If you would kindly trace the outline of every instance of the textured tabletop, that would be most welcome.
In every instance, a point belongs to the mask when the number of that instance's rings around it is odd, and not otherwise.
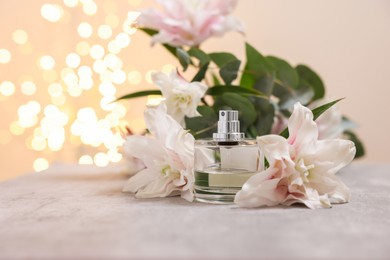
[[[140,200],[120,191],[127,177],[121,173],[118,167],[101,168],[58,165],[42,173],[29,175],[0,184],[0,259],[17,258],[73,258],[103,259],[128,258],[180,259],[223,258],[233,259],[258,258],[311,258],[318,257],[328,259],[339,258],[358,259],[390,259],[390,165],[375,165],[353,164],[341,171],[340,176],[352,190],[352,199],[349,204],[337,205],[330,209],[311,210],[301,206],[248,209],[239,208],[233,205],[213,205],[198,203],[190,203],[179,198],[151,199]]]

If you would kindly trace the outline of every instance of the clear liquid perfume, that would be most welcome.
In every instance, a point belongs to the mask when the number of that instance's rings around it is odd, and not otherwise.
[[[232,110],[219,110],[218,132],[213,134],[213,139],[195,140],[195,197],[197,201],[220,204],[233,202],[235,195],[242,187],[246,180],[257,172],[262,170],[264,166],[262,154],[255,139],[245,139],[244,133],[240,133],[240,123],[238,119],[238,111]]]

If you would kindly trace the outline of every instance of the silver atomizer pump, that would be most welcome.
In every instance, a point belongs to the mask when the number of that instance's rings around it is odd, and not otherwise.
[[[213,140],[220,142],[235,142],[239,141],[244,140],[245,136],[245,134],[240,132],[240,122],[238,118],[238,111],[234,110],[220,110],[219,112],[218,131],[217,133],[213,133]]]

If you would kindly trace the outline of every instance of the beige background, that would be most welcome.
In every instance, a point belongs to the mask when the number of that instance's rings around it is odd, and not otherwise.
[[[240,0],[234,14],[246,24],[246,37],[231,32],[223,38],[209,40],[203,47],[206,51],[227,51],[236,53],[240,58],[244,55],[244,41],[248,41],[265,55],[276,55],[289,61],[294,65],[304,62],[320,74],[326,86],[328,98],[347,97],[340,105],[342,112],[360,125],[357,132],[366,145],[367,155],[362,161],[371,162],[390,162],[387,152],[389,142],[390,124],[388,120],[390,87],[388,76],[390,69],[390,2],[385,0],[366,1],[362,0],[326,1],[299,0],[293,1],[271,0],[267,1]],[[41,73],[36,65],[38,56],[48,53],[58,59],[56,67],[63,67],[65,55],[73,50],[80,38],[76,32],[79,22],[89,21],[94,27],[102,24],[109,14],[116,14],[121,24],[114,28],[114,34],[120,32],[128,11],[152,5],[152,1],[145,1],[139,6],[136,1],[113,1],[97,0],[98,13],[91,17],[84,14],[80,7],[74,8],[64,7],[66,20],[55,23],[49,23],[40,17],[40,7],[45,3],[55,3],[63,6],[63,2],[58,0],[17,0],[15,1],[1,1],[0,6],[0,49],[5,48],[12,52],[12,61],[8,64],[0,64],[0,83],[6,80],[14,82],[17,89],[13,96],[7,98],[0,96],[0,130],[3,134],[8,131],[10,123],[16,120],[18,107],[31,99],[37,100],[43,105],[50,103],[47,93],[47,84],[42,79]],[[0,144],[0,161],[1,165],[0,180],[9,178],[32,170],[32,163],[37,156],[47,158],[51,163],[60,162],[76,162],[80,154],[89,153],[93,155],[98,150],[67,142],[62,150],[54,153],[49,151],[39,152],[29,150],[25,143],[33,131],[29,128],[24,134],[12,137]],[[137,90],[152,87],[144,78],[149,70],[161,70],[165,64],[177,64],[161,47],[149,47],[149,38],[141,33],[136,33],[132,38],[131,44],[119,54],[123,61],[125,71],[139,70],[143,76],[141,83],[134,85],[128,83],[117,85],[118,95]],[[99,96],[96,90],[91,90],[80,98],[69,98],[67,107],[71,117],[76,113],[78,108],[88,106],[99,107]],[[134,131],[142,131],[142,115],[145,99],[125,103],[129,110],[127,117]],[[20,53],[20,46],[16,46],[12,39],[12,33],[17,29],[26,30],[29,34],[29,41],[34,45],[33,52],[27,55]],[[33,97],[26,97],[19,92],[21,77],[25,75],[31,75],[37,83],[38,91]],[[88,40],[92,43],[100,41],[95,34]],[[99,115],[105,116],[101,110]]]

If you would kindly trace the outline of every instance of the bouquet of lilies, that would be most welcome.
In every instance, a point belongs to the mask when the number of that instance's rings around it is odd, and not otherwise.
[[[229,31],[245,32],[243,24],[230,15],[236,4],[236,0],[159,0],[160,9],[142,9],[135,26],[152,37],[152,44],[161,44],[181,63],[181,68],[172,71],[169,75],[159,72],[152,74],[152,80],[158,89],[146,90],[129,94],[119,98],[119,100],[159,94],[164,98],[160,105],[146,108],[145,119],[148,135],[127,135],[124,147],[126,157],[131,164],[133,174],[123,190],[135,193],[138,198],[164,197],[178,195],[191,202],[194,197],[193,155],[195,139],[211,136],[216,130],[219,110],[226,109],[239,110],[242,130],[249,138],[257,138],[266,159],[268,167],[250,178],[236,195],[235,201],[239,206],[252,207],[302,203],[311,208],[330,207],[332,203],[348,202],[350,195],[349,189],[334,175],[343,167],[364,154],[363,145],[352,131],[354,124],[341,114],[335,105],[342,99],[325,102],[325,87],[319,76],[306,65],[291,66],[286,60],[273,56],[264,56],[249,43],[245,43],[246,56],[244,61],[227,52],[208,52],[201,49],[201,43],[213,36],[220,36]],[[195,73],[187,80],[182,74],[190,68]]]

